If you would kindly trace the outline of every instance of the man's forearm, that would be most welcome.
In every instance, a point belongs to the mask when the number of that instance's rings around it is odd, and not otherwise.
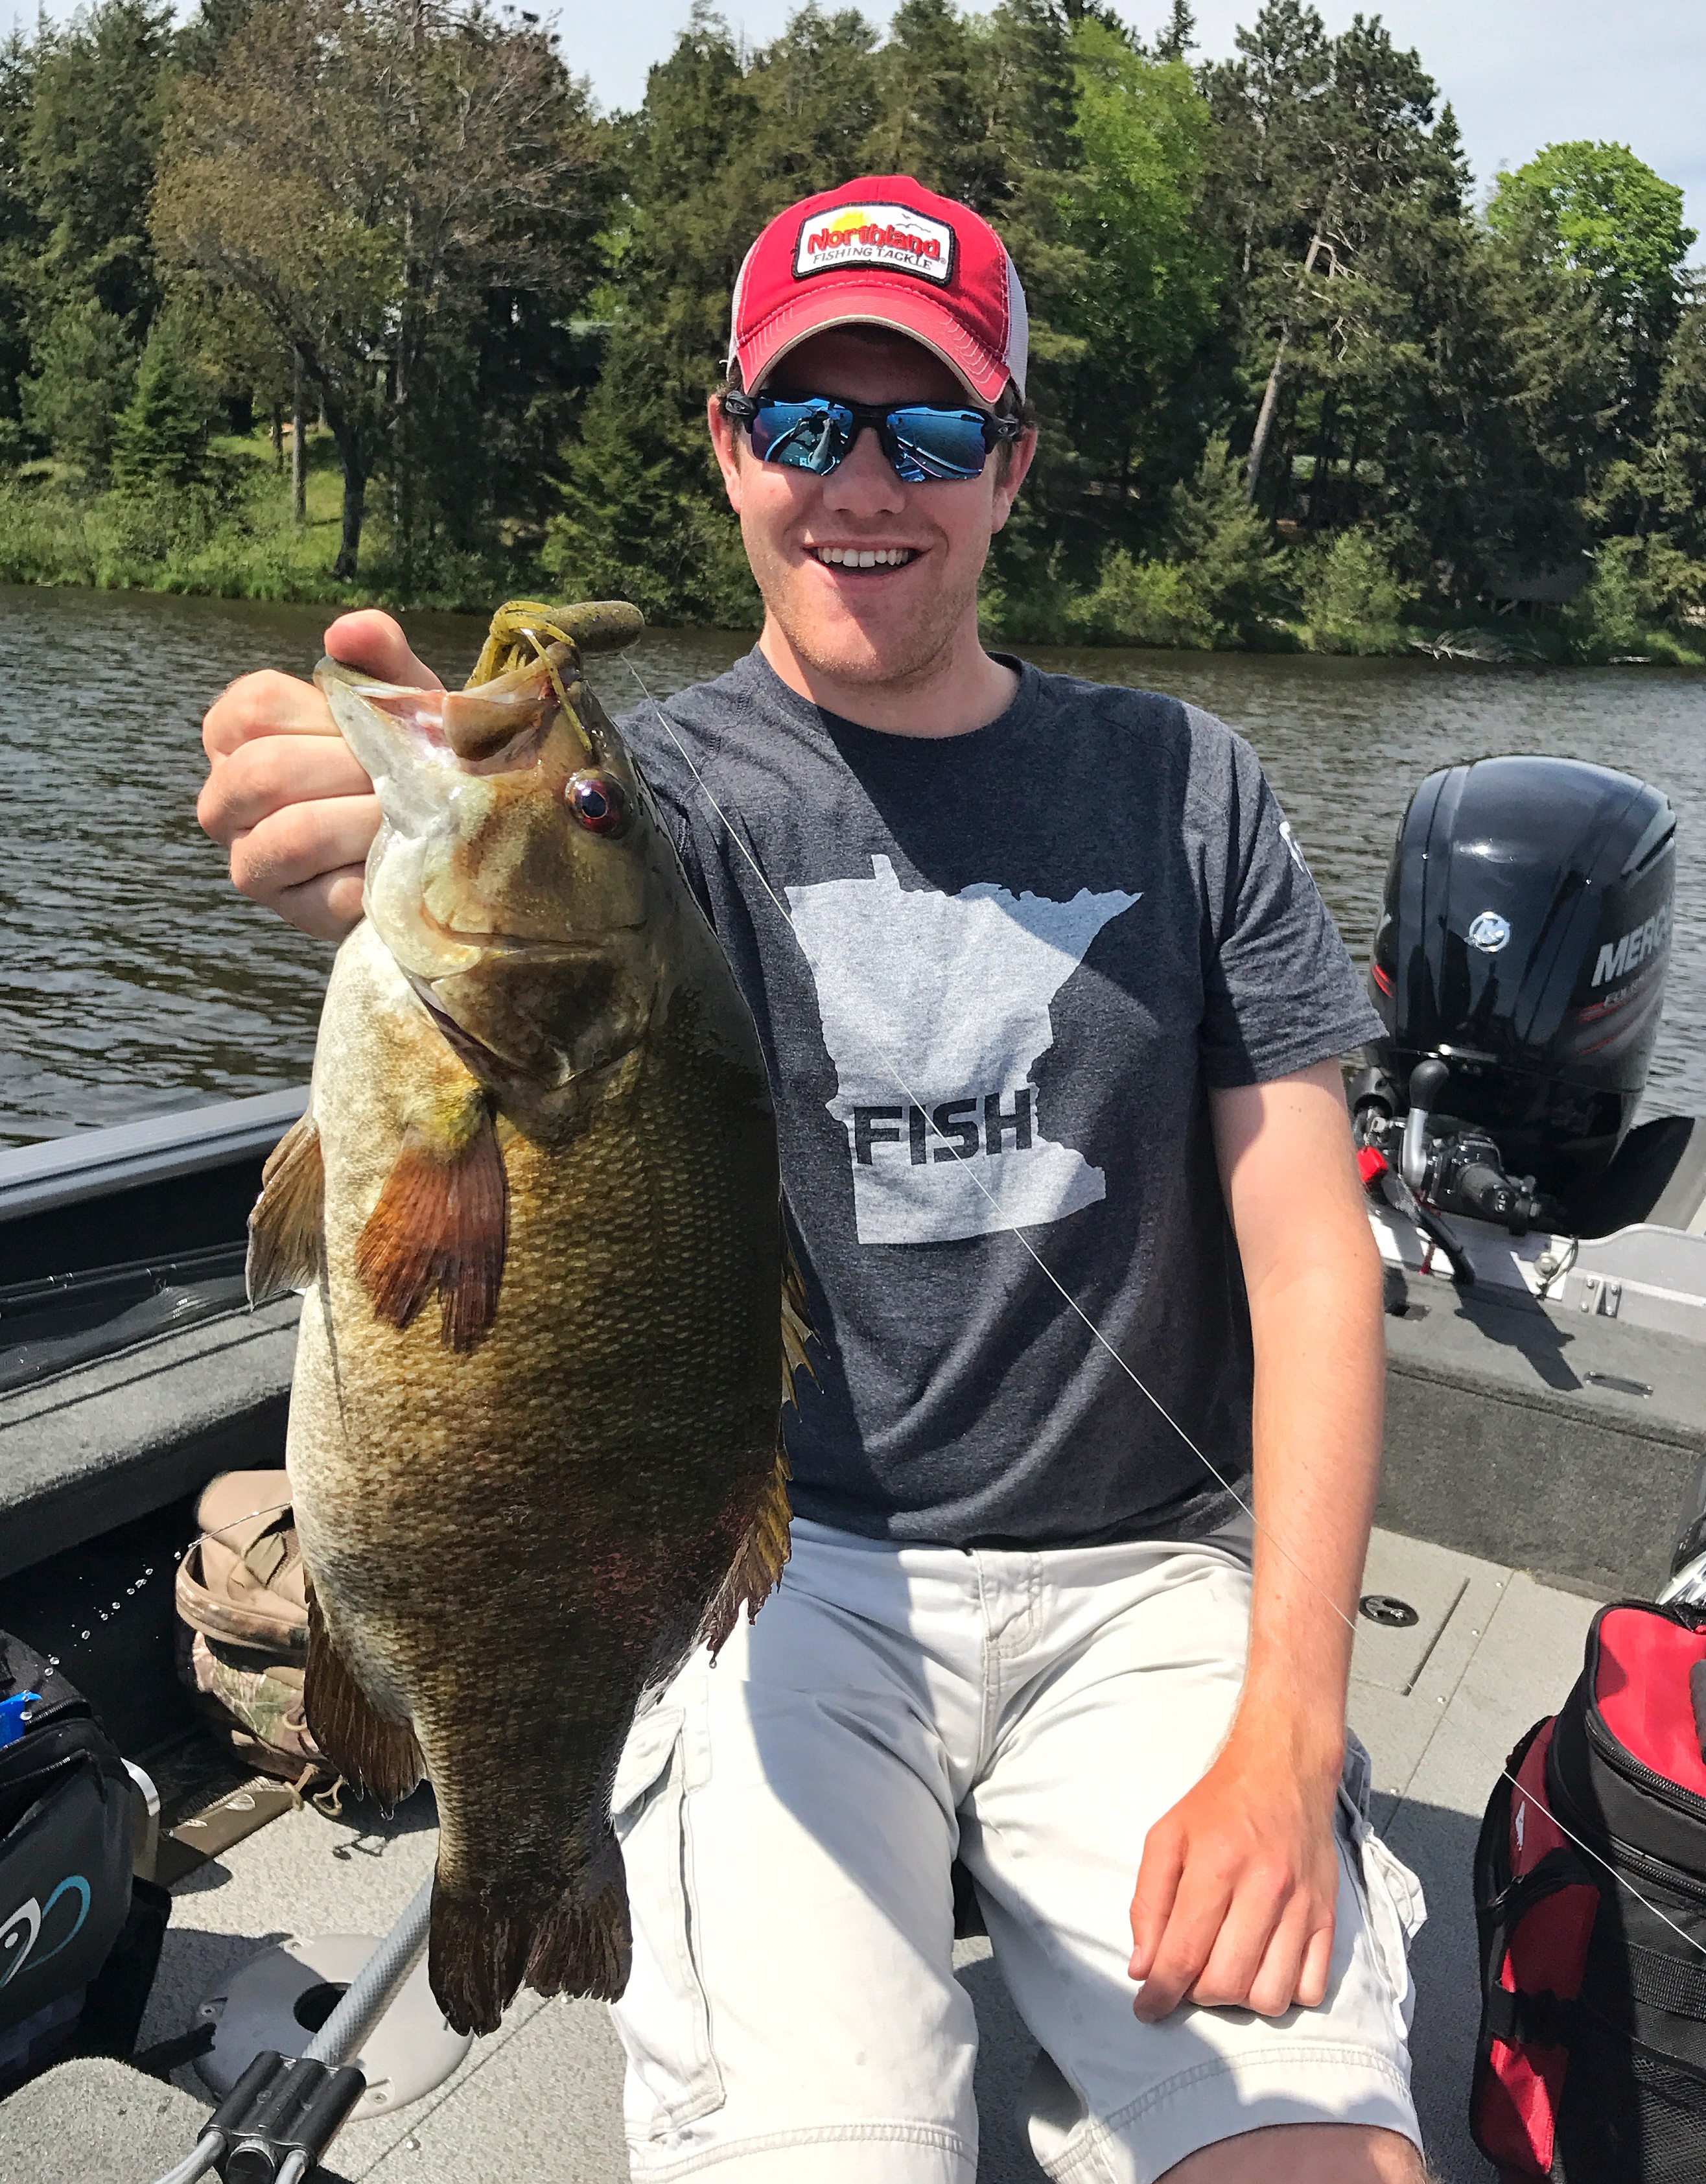
[[[1352,1613],[1372,1511],[1380,1437],[1383,1368],[1379,1266],[1357,1177],[1337,1065],[1329,1062],[1269,1082],[1210,1094],[1217,1152],[1245,1276],[1256,1361],[1252,1426],[1257,1533],[1251,1645],[1242,1696],[1225,1745],[1201,1780],[1148,1831],[1131,1909],[1137,2014],[1158,2020],[1187,1995],[1207,2005],[1249,2007],[1265,2015],[1319,2003],[1328,1989],[1340,1869],[1330,1819],[1342,1762]]]
[[[1353,1162],[1338,1066],[1327,1062],[1285,1080],[1213,1095],[1218,1151],[1244,1271],[1254,1355],[1252,1435],[1256,1535],[1251,1645],[1244,1699],[1231,1736],[1280,1741],[1301,1764],[1336,1774],[1341,1759],[1354,1612],[1378,1479],[1384,1397],[1384,1339],[1379,1261]]]
[[[1305,1770],[1336,1777],[1341,1761],[1355,1599],[1359,1587],[1378,1479],[1384,1391],[1384,1350],[1376,1258],[1364,1224],[1359,1236],[1319,1240],[1328,1247],[1303,1264],[1270,1273],[1250,1297],[1256,1371],[1252,1429],[1256,1536],[1250,1652],[1244,1696],[1232,1735],[1278,1744]]]

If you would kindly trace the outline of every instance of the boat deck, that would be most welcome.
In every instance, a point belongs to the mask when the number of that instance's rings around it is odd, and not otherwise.
[[[1490,2184],[1493,2173],[1469,2144],[1463,2117],[1476,2014],[1470,1861],[1485,1800],[1508,1748],[1534,1719],[1557,1707],[1577,1670],[1593,1600],[1439,1546],[1377,1532],[1371,1551],[1366,1588],[1409,1602],[1419,1618],[1402,1629],[1360,1622],[1351,1719],[1374,1758],[1377,1824],[1392,1848],[1420,1875],[1431,1914],[1413,1955],[1420,1993],[1413,2042],[1416,2092],[1435,2170],[1448,2184]],[[619,2048],[602,2006],[525,1996],[436,2092],[393,2114],[348,2126],[330,2153],[339,2175],[363,2184],[506,2184],[536,2176],[560,2184],[622,2184]],[[429,1869],[436,1840],[430,1797],[418,1795],[387,1822],[351,1812],[334,1820],[309,1808],[287,1814],[181,1880],[143,2043],[182,2031],[201,2001],[255,1952],[288,1936],[384,1932]],[[978,2070],[982,2184],[1031,2184],[1041,2176],[1011,2113],[1034,2046],[1008,2000],[984,1940],[958,1944],[959,1974],[975,2001],[982,2043]],[[191,2065],[176,2081],[205,2105],[209,2098]],[[187,2103],[169,2102],[178,2131],[194,2120]],[[155,2148],[139,2114],[136,2152]],[[191,2142],[187,2135],[164,2149],[173,2159]],[[79,2170],[118,2180],[130,2169]],[[158,2172],[137,2162],[137,2184]]]

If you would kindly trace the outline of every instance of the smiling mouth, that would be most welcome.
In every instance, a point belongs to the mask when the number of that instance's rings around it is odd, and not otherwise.
[[[906,546],[867,548],[848,545],[818,545],[809,549],[822,566],[842,569],[898,568],[918,558],[919,549]]]

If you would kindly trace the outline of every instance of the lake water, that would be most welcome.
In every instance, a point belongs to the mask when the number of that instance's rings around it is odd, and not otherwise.
[[[0,739],[4,748],[6,829],[0,900],[6,930],[6,1027],[0,1045],[0,1143],[15,1144],[301,1081],[307,1071],[330,952],[237,897],[192,810],[203,770],[199,716],[224,682],[253,667],[311,670],[328,610],[166,597],[0,588]],[[1665,1017],[1649,1088],[1650,1109],[1694,1112],[1706,1108],[1706,677],[1642,667],[1564,671],[1291,657],[1038,649],[1038,664],[1112,682],[1149,687],[1200,703],[1240,728],[1257,747],[1353,953],[1364,960],[1396,822],[1414,784],[1441,763],[1497,752],[1555,753],[1622,767],[1662,786],[1678,811],[1680,855],[1675,928]],[[637,668],[659,696],[722,670],[749,640],[716,633],[655,632],[634,649]],[[483,631],[472,618],[416,614],[404,618],[417,650],[449,679],[466,674]],[[599,663],[594,680],[613,711],[635,703],[636,683],[620,661]]]

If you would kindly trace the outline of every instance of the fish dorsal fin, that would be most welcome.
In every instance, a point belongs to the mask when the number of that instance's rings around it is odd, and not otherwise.
[[[454,1113],[409,1125],[393,1168],[357,1242],[356,1269],[377,1318],[399,1330],[410,1325],[436,1289],[441,1300],[441,1340],[452,1350],[475,1348],[495,1320],[507,1247],[507,1178],[491,1115],[482,1098],[474,1098]]]
[[[410,1794],[425,1775],[424,1759],[411,1724],[383,1717],[364,1691],[331,1637],[311,1579],[305,1586],[309,1618],[304,1708],[307,1724],[322,1753],[353,1782],[389,1808]]]
[[[784,1404],[794,1402],[794,1377],[802,1369],[815,1380],[817,1373],[807,1352],[812,1333],[805,1284],[784,1230],[782,1245],[782,1399]]]
[[[698,1635],[714,1658],[730,1634],[744,1607],[750,1620],[778,1583],[789,1554],[791,1510],[787,1485],[792,1474],[779,1433],[775,1460],[759,1491],[750,1523],[723,1581],[704,1613]],[[793,1402],[794,1375],[802,1370],[817,1378],[806,1349],[812,1335],[805,1285],[784,1229],[782,1240],[782,1402]]]
[[[750,1522],[724,1579],[705,1611],[697,1635],[714,1658],[733,1629],[744,1607],[750,1621],[778,1581],[789,1554],[791,1509],[787,1489],[791,1470],[779,1438],[774,1462],[758,1494]]]
[[[320,1270],[324,1187],[323,1155],[319,1134],[310,1112],[300,1118],[282,1139],[264,1166],[261,1193],[248,1218],[249,1240],[246,1268],[247,1292],[251,1304],[316,1279]]]

